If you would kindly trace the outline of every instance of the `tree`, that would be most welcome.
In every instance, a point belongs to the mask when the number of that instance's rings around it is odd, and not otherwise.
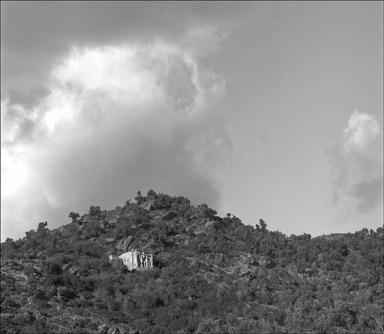
[[[100,215],[101,214],[101,210],[99,206],[94,206],[92,205],[89,210],[89,214],[92,216],[95,216],[96,217]]]
[[[142,196],[140,189],[137,193],[137,197],[136,195],[135,199],[138,205],[143,204],[141,203],[145,202],[145,198],[146,197]]]
[[[43,238],[46,236],[46,232],[48,231],[47,225],[49,224],[46,222],[41,222],[38,224],[37,233],[38,238]]]
[[[214,210],[210,208],[209,208],[207,204],[203,203],[203,204],[198,205],[197,210],[198,208],[199,212],[198,214],[200,218],[210,218],[210,219],[214,218],[217,213],[218,212]]]
[[[80,219],[80,215],[79,213],[71,212],[70,211],[69,218],[73,219],[72,220],[72,222],[76,222],[79,217]]]
[[[38,225],[37,231],[39,232],[46,231],[47,229],[47,227],[48,223],[46,222],[40,222]]]
[[[341,245],[340,250],[340,254],[344,257],[348,256],[349,254],[349,252],[348,248],[346,244],[342,244],[344,245]]]
[[[267,230],[267,225],[263,219],[259,219],[259,223],[261,230],[262,232],[263,230],[263,232]]]
[[[154,190],[150,189],[147,193],[147,198],[157,199],[156,198],[158,197],[156,192]]]

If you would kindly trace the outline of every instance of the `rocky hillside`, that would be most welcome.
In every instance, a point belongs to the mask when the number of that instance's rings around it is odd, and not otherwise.
[[[36,231],[29,231],[24,238],[15,241],[8,238],[1,246],[1,333],[248,333],[271,332],[366,333],[384,333],[383,252],[383,228],[379,227],[376,231],[364,229],[355,233],[333,235],[314,238],[307,234],[288,237],[279,232],[268,231],[266,223],[262,220],[254,227],[245,225],[235,216],[218,217],[216,212],[206,205],[192,206],[188,199],[148,191],[147,196],[137,195],[134,203],[127,201],[124,206],[107,211],[93,205],[87,214],[70,213],[73,222],[51,231],[45,222],[39,223]],[[154,254],[154,269],[147,271],[128,271],[120,261],[108,262],[109,254],[118,255],[132,248]]]

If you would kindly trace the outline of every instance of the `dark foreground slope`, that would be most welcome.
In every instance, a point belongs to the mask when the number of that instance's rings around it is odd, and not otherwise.
[[[89,213],[80,217],[72,213],[73,222],[58,229],[50,230],[41,222],[36,231],[27,232],[25,238],[15,241],[9,239],[1,245],[1,333],[196,333],[207,332],[244,333],[275,332],[364,333],[383,332],[383,231],[382,226],[375,231],[362,230],[352,234],[341,234],[312,238],[308,234],[287,237],[279,232],[268,231],[263,220],[256,228],[244,225],[235,216],[217,217],[215,211],[204,205],[193,207],[187,199],[149,192],[145,197],[138,195],[135,204],[128,203],[109,212],[92,206]],[[129,271],[118,261],[109,264],[108,255],[121,253],[133,248],[154,254],[155,269],[148,271]]]

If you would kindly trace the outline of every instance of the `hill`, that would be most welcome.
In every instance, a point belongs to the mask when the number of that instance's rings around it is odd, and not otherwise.
[[[39,223],[37,229],[27,232],[24,238],[17,240],[8,239],[1,244],[1,333],[221,333],[298,332],[339,333],[384,333],[383,250],[383,228],[312,238],[309,234],[286,236],[280,232],[269,231],[263,219],[254,227],[242,224],[239,218],[230,214],[222,217],[206,205],[193,206],[187,198],[154,193],[151,189],[145,197],[138,193],[134,203],[127,201],[124,206],[102,211],[98,206],[92,206],[87,214],[81,215],[71,212],[72,223],[50,231],[46,222]],[[137,249],[153,255],[154,269],[145,271],[130,271],[119,261],[108,261],[109,254],[118,255],[130,249]]]

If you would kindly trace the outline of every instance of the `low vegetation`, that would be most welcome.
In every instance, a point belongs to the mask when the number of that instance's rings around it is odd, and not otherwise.
[[[364,229],[354,233],[329,235],[313,238],[308,234],[287,236],[277,231],[269,231],[266,222],[261,219],[255,227],[242,224],[239,218],[230,214],[222,217],[206,205],[193,206],[187,198],[155,193],[152,189],[145,197],[139,192],[134,201],[112,210],[102,210],[97,206],[92,206],[86,215],[70,212],[71,223],[50,231],[46,222],[39,223],[37,229],[27,232],[24,238],[17,240],[8,239],[1,244],[1,333],[229,333],[251,333],[268,332],[291,333],[309,332],[322,333],[384,333],[383,252],[383,228],[379,226],[376,231]],[[108,261],[109,254],[119,254],[133,248],[153,254],[155,269],[129,272],[120,261]]]

